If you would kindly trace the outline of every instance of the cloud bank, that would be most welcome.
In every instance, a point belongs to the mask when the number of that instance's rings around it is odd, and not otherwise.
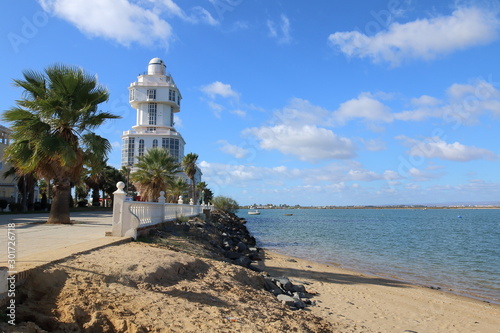
[[[368,58],[376,63],[387,62],[395,66],[408,59],[431,59],[460,50],[489,43],[497,38],[500,21],[495,12],[473,7],[455,9],[451,15],[420,19],[406,23],[393,23],[389,25],[388,29],[371,36],[358,31],[338,32],[331,34],[328,39],[329,43],[349,57]]]

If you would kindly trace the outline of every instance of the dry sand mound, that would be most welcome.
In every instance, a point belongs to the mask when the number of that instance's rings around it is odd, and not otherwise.
[[[21,288],[21,296],[18,301],[18,322],[29,322],[16,327],[18,332],[231,332],[331,332],[336,330],[330,323],[305,311],[293,311],[282,305],[269,293],[263,290],[263,279],[259,274],[244,268],[223,262],[207,259],[203,259],[142,243],[130,243],[99,250],[71,258],[36,271]]]

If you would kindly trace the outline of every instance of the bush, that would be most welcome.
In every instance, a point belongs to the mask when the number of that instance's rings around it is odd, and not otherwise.
[[[42,210],[42,204],[39,202],[35,202],[33,206],[35,211],[39,211]]]
[[[226,213],[235,213],[239,208],[239,206],[237,202],[233,199],[228,197],[222,196],[216,196],[212,201],[213,204],[215,209]]]
[[[9,206],[10,211],[13,212],[18,212],[22,211],[22,205],[19,203],[10,203]]]
[[[4,199],[1,199],[0,202],[0,210],[3,211],[6,207],[7,209],[8,203],[8,201]]]
[[[77,206],[80,207],[87,207],[88,205],[88,200],[85,199],[83,200],[78,201],[78,202]]]

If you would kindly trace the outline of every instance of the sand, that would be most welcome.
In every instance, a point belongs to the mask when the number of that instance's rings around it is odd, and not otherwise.
[[[474,332],[488,333],[500,332],[500,306],[430,289],[347,271],[335,266],[306,261],[264,251],[264,260],[257,265],[274,276],[287,276],[296,284],[304,284],[309,292],[316,293],[312,299],[317,304],[302,310],[293,310],[283,305],[271,294],[265,290],[261,274],[239,266],[207,257],[206,252],[193,250],[198,245],[180,240],[176,247],[136,242],[113,246],[75,256],[37,269],[19,289],[16,329],[0,323],[0,331],[23,332],[279,332]],[[179,248],[189,249],[191,254],[179,252]]]
[[[273,275],[286,275],[295,283],[306,283],[307,289],[318,292],[315,298],[317,305],[309,308],[311,312],[330,321],[351,327],[351,332],[464,332],[496,333],[500,332],[500,306],[442,291],[434,290],[427,287],[411,285],[394,280],[380,278],[346,270],[339,267],[289,257],[267,251],[264,262],[260,265]]]
[[[336,330],[335,325],[306,311],[293,311],[283,305],[270,293],[264,290],[264,282],[260,274],[239,266],[207,258],[201,258],[144,243],[127,243],[90,252],[37,269],[19,289],[16,328],[0,325],[0,330],[16,332],[210,332],[332,332]]]

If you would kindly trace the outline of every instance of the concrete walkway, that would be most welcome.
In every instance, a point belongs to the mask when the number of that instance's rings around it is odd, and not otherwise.
[[[0,267],[8,267],[10,271],[22,272],[38,266],[70,256],[74,254],[117,243],[129,241],[125,238],[105,236],[106,232],[111,232],[112,212],[102,212],[90,211],[71,213],[72,225],[54,225],[42,224],[48,220],[48,213],[0,215]],[[8,259],[15,256],[15,267],[10,267]],[[9,230],[8,224],[15,223],[15,228]],[[9,242],[8,236],[15,240],[14,244]]]

